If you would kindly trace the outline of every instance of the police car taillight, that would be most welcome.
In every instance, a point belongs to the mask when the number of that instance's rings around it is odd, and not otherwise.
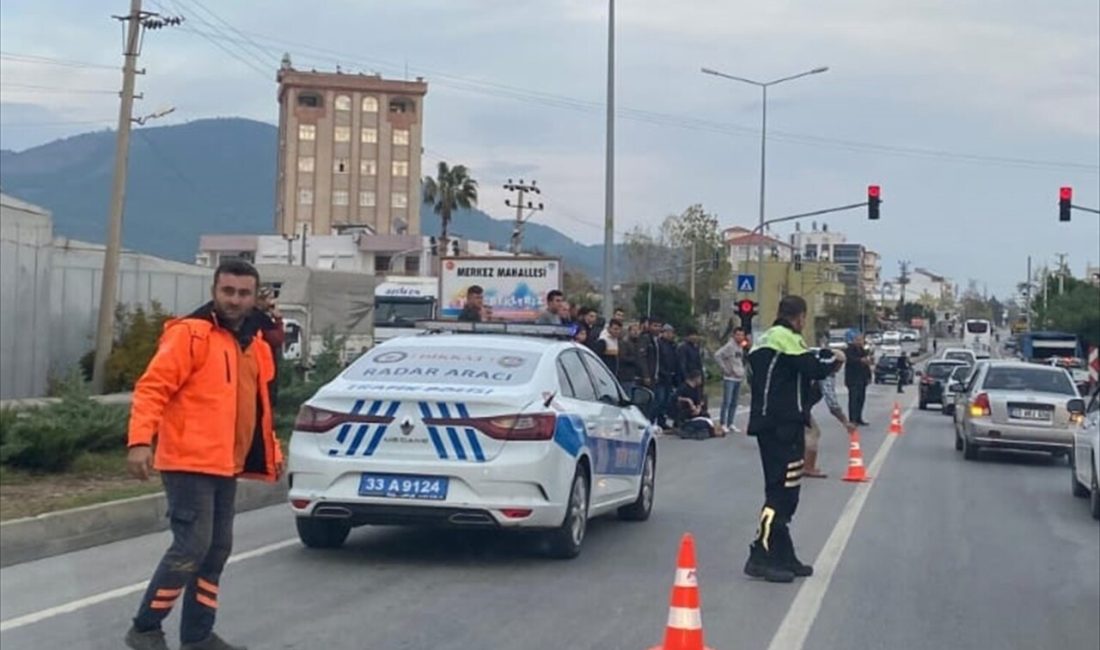
[[[304,404],[300,409],[294,424],[294,431],[313,433],[325,433],[342,424],[351,422],[362,423],[376,423],[383,424],[389,422],[393,419],[377,416],[342,413],[314,407]]]
[[[476,419],[470,423],[488,436],[496,439],[518,441],[530,441],[549,440],[553,438],[556,422],[556,416],[551,413],[541,414],[509,415]]]

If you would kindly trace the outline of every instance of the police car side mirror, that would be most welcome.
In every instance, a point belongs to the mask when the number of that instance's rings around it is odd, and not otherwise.
[[[636,406],[643,407],[648,405],[654,400],[654,393],[650,390],[642,386],[635,386],[632,391],[630,397],[630,403]]]
[[[966,391],[963,385],[957,382],[953,382],[948,386],[948,391],[952,393],[962,393]]]

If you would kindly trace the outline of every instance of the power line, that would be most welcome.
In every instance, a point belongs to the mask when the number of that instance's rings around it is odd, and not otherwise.
[[[872,143],[772,130],[767,134],[770,140],[817,147],[904,157],[944,160],[956,162],[1042,169],[1069,169],[1093,174],[1100,173],[1100,165],[1081,163],[979,154],[947,150]],[[603,110],[604,103],[481,80],[475,80],[417,66],[413,70],[431,75],[434,83],[459,90],[581,112],[596,113]],[[623,107],[615,112],[619,116],[631,120],[692,130],[759,137],[758,128],[672,114]],[[353,55],[329,49],[254,33],[250,33],[262,41],[287,45],[322,54],[307,57],[315,60],[342,63],[362,64]],[[359,57],[373,66],[381,65],[399,75],[404,66],[395,62]],[[239,42],[235,39],[219,34],[206,36]],[[255,40],[249,38],[247,42],[262,48]],[[247,33],[238,31],[245,38]]]
[[[270,69],[273,63],[264,57],[265,52],[256,44],[231,24],[198,0],[171,0],[176,7],[187,8],[190,1],[211,17],[245,39],[247,43],[251,44],[252,48],[245,47],[238,41],[234,41],[237,50],[252,61],[258,64],[259,69],[263,70],[266,78],[270,79]],[[223,38],[228,38],[224,30],[204,18],[196,11],[192,11],[191,15],[201,23],[213,30]]]
[[[200,16],[195,16],[197,20],[211,28],[217,36],[213,36],[200,30],[185,26],[180,27],[183,31],[197,34],[199,35],[233,59],[245,65],[258,73],[265,79],[270,81],[270,71],[243,57],[233,50],[217,41],[222,40],[232,41],[232,37],[227,37],[214,26]],[[156,0],[150,0],[154,6],[158,7],[161,11],[166,11],[166,7]]]
[[[43,122],[4,122],[0,121],[0,124],[6,128],[29,128],[76,125],[103,124],[112,124],[115,118],[106,118],[98,120],[51,121]]]
[[[5,60],[9,60],[14,62],[53,65],[77,68],[82,68],[101,69],[114,71],[118,71],[120,67],[110,65],[88,62],[56,58],[38,55],[19,53],[7,51],[0,51],[0,59]]]
[[[11,82],[4,82],[0,84],[0,89],[7,88],[15,88],[28,91],[41,92],[51,92],[81,94],[118,94],[117,90],[82,89],[78,89],[56,86],[52,86]]]
[[[243,38],[254,48],[253,57],[263,65],[270,65],[270,62],[264,59],[264,55],[268,53],[266,50],[229,22],[224,19],[204,4],[199,0],[189,0],[192,2],[216,20],[230,29],[230,30]],[[275,57],[275,61],[278,62],[278,57]],[[185,0],[175,0],[181,2]],[[255,55],[256,51],[260,55]]]

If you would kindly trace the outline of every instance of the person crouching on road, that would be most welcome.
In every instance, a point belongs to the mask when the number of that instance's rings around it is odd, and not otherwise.
[[[804,389],[808,382],[826,378],[839,364],[823,364],[806,348],[801,333],[806,320],[807,304],[802,297],[791,295],[781,299],[775,324],[758,338],[748,357],[751,374],[751,408],[747,433],[757,438],[765,481],[765,501],[759,519],[759,527],[743,570],[748,576],[765,578],[770,582],[792,582],[795,576],[812,576],[813,568],[798,561],[788,527],[797,508],[804,463],[806,412],[803,399]]]
[[[260,276],[249,263],[234,259],[222,263],[214,273],[213,300],[190,315],[167,322],[156,352],[134,389],[128,435],[128,467],[135,476],[147,481],[153,468],[159,471],[165,490],[173,541],[154,573],[124,641],[132,650],[168,650],[161,624],[178,602],[182,602],[181,650],[244,650],[221,639],[213,630],[218,605],[220,576],[231,553],[237,478],[251,478],[274,482],[283,475],[283,455],[274,433],[270,386],[274,378],[274,357],[262,334],[254,308]]]
[[[839,351],[833,351],[832,356],[833,362],[829,364],[833,369],[828,377],[812,384],[810,392],[810,409],[823,398],[830,413],[843,425],[850,435],[857,431],[857,427],[847,419],[836,395],[836,377],[840,367],[834,364],[844,364],[846,360],[845,355]],[[814,478],[827,478],[827,474],[823,472],[817,464],[820,435],[820,429],[813,415],[809,412],[806,433],[806,439],[805,462],[803,472],[804,476]]]
[[[675,422],[680,437],[690,439],[707,439],[716,436],[720,437],[725,434],[717,430],[707,411],[707,405],[705,393],[703,387],[703,376],[700,371],[695,370],[688,373],[676,394],[676,411]]]

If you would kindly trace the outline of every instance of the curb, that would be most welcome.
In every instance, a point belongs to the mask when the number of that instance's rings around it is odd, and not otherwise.
[[[168,529],[166,496],[159,493],[55,512],[0,523],[0,567],[46,558],[163,530]],[[250,481],[239,481],[235,507],[238,513],[283,503],[287,500],[287,487],[285,482],[273,484]]]

